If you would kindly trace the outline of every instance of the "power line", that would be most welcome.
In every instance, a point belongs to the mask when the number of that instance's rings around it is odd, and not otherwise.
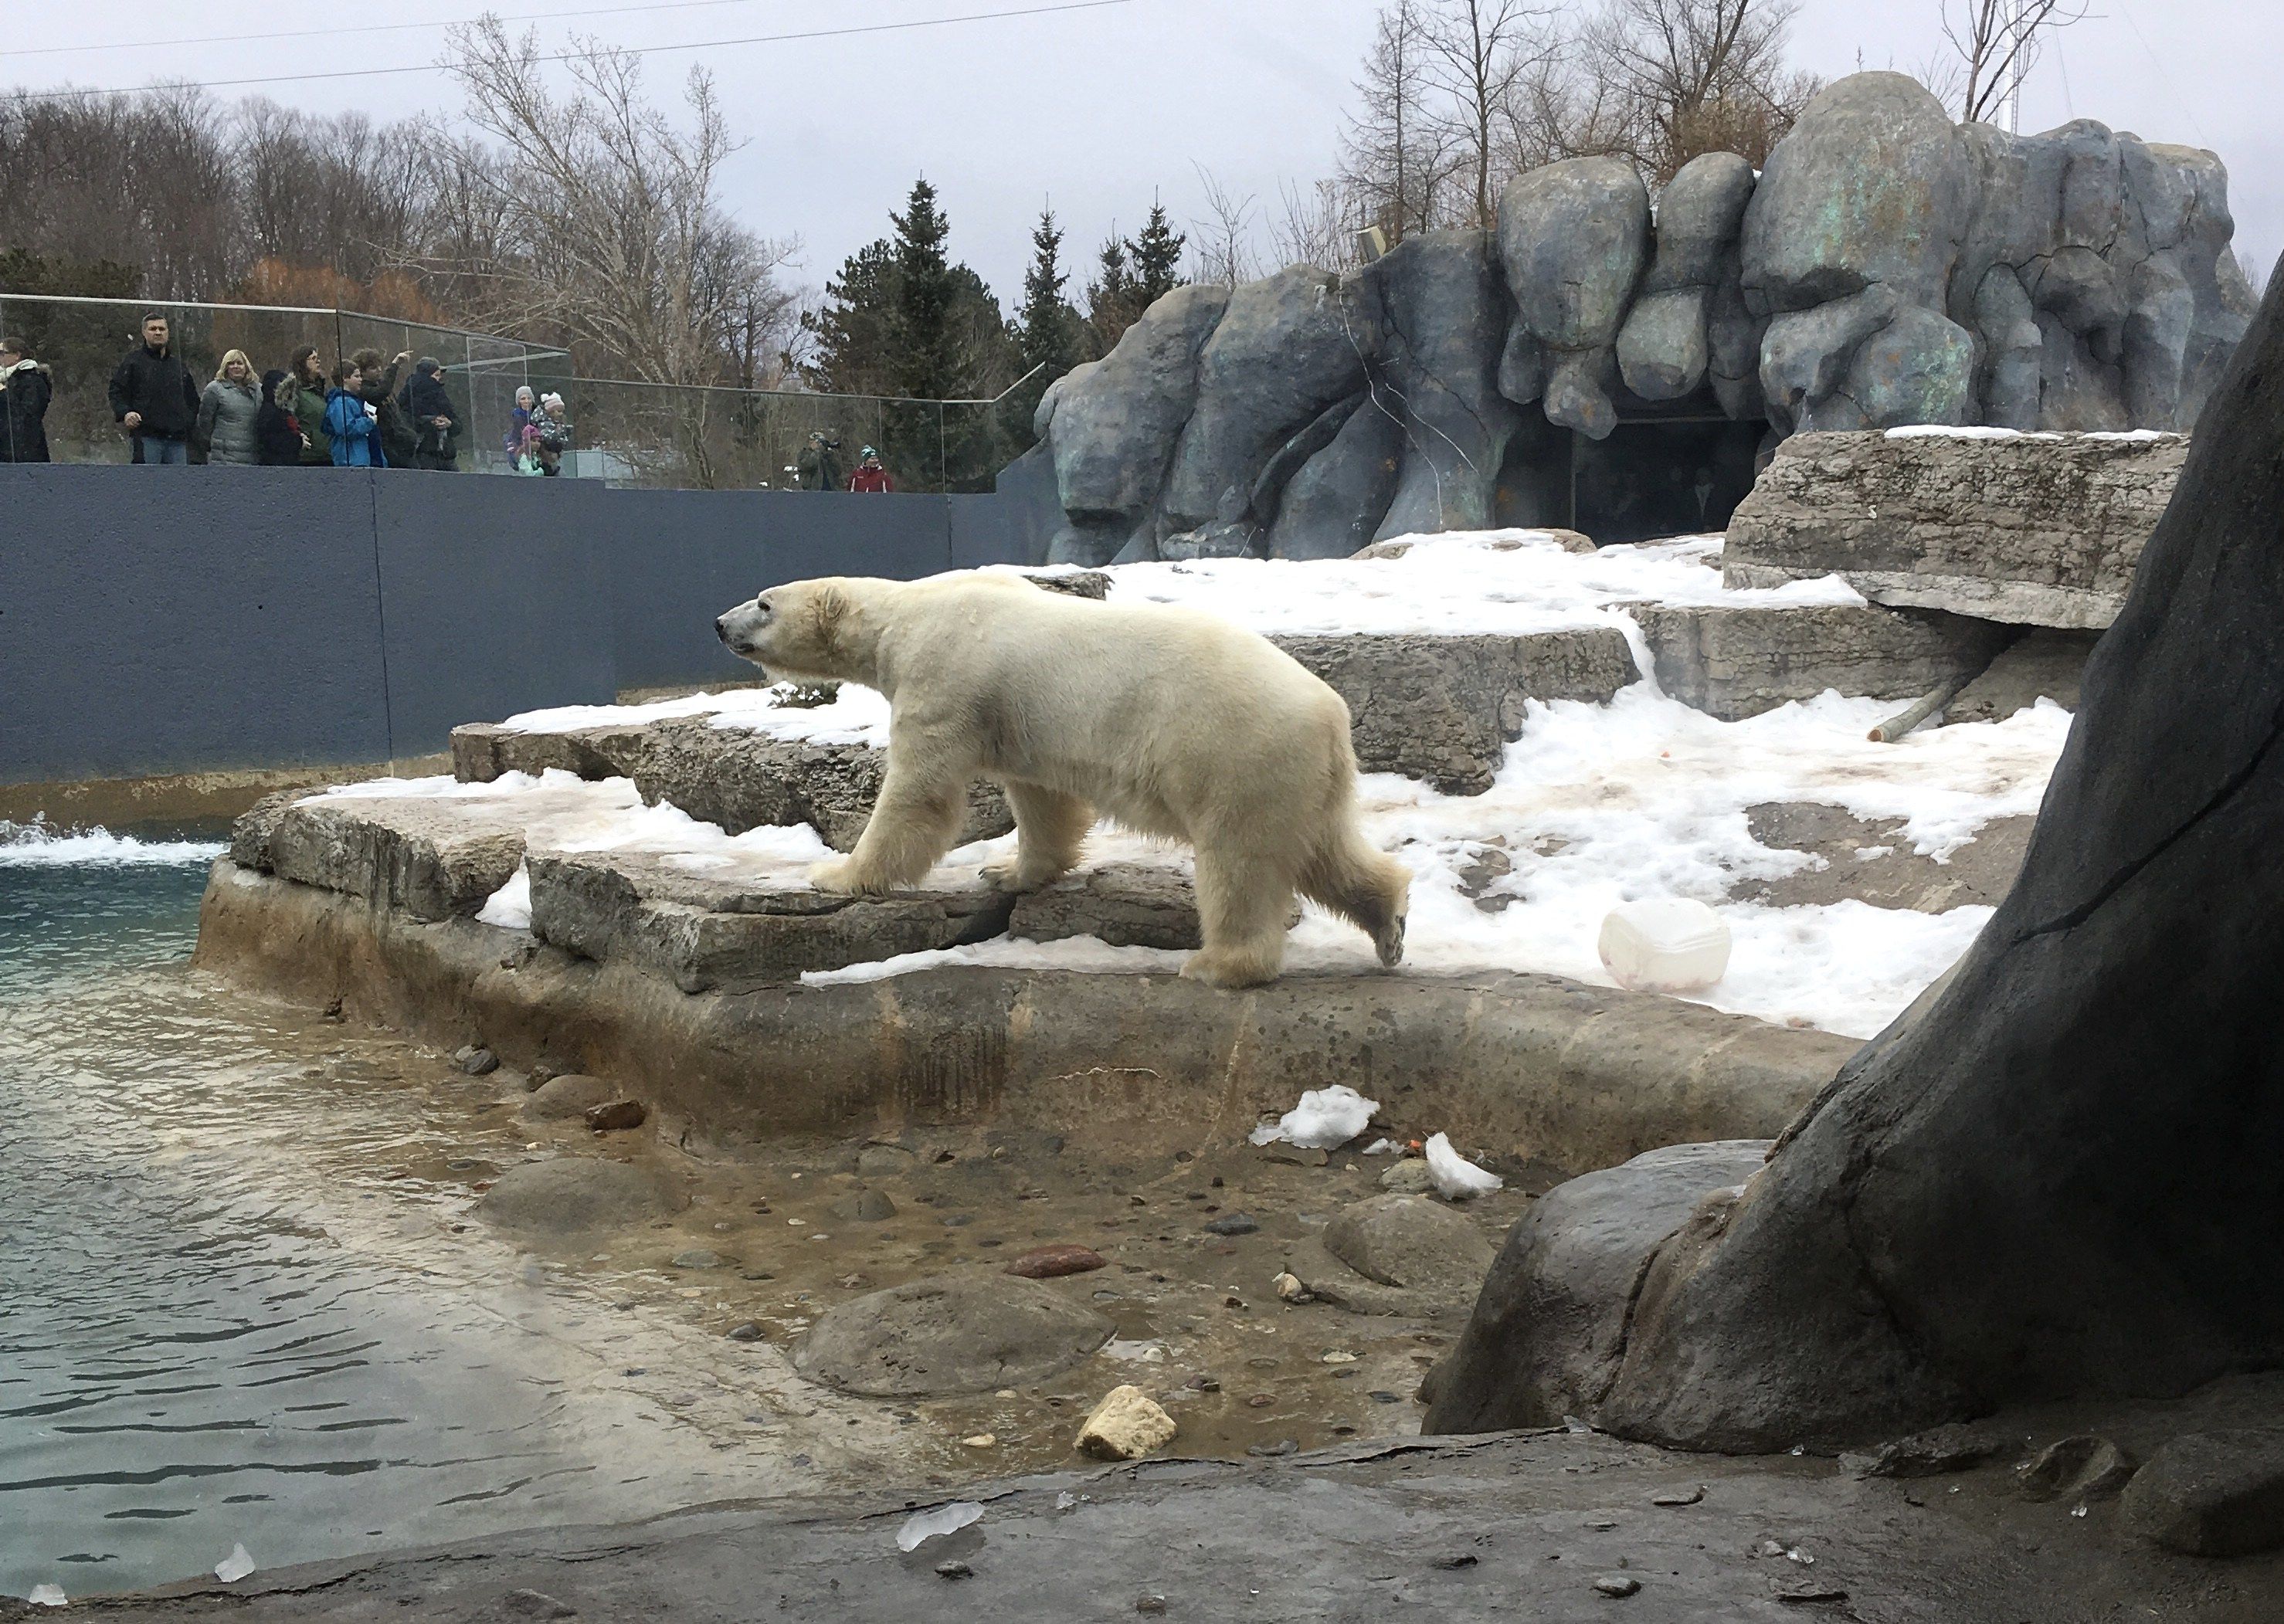
[[[101,51],[109,51],[246,42],[340,36],[468,26],[481,20],[469,18],[456,23],[449,20],[287,31],[270,31],[223,35],[187,36],[133,42],[106,42],[0,51],[0,58],[35,57]],[[516,15],[500,20],[510,22],[551,20],[555,19],[653,12],[751,3],[755,0],[662,0],[660,4],[625,4]]]
[[[619,54],[635,57],[755,44],[789,43],[889,33],[1126,5],[1133,0],[1065,0],[1060,4],[896,22],[781,33],[771,35],[620,49]],[[105,90],[80,89],[9,92],[17,100],[37,100],[138,93],[183,87],[209,90],[440,72],[440,65],[432,63],[403,66],[337,70],[301,74],[277,74],[224,80],[190,81]],[[577,60],[588,54],[583,51],[569,51],[539,55],[537,62]]]

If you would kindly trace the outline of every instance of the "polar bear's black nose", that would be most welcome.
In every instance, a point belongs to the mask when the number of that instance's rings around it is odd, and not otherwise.
[[[717,637],[726,644],[729,640],[729,632],[726,615],[717,617],[716,623]]]

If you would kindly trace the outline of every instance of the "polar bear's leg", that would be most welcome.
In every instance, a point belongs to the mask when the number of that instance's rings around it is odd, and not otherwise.
[[[1203,946],[1185,963],[1181,975],[1224,988],[1252,987],[1276,980],[1280,965],[1295,888],[1273,854],[1201,847],[1196,852],[1196,885]]]
[[[1345,831],[1310,861],[1299,876],[1299,888],[1305,896],[1352,922],[1372,937],[1380,963],[1391,969],[1400,961],[1404,951],[1410,873],[1404,864],[1375,849],[1355,831]]]
[[[1003,785],[1016,823],[1019,847],[1013,862],[988,864],[983,871],[986,879],[998,888],[1022,893],[1044,886],[1076,865],[1080,859],[1084,836],[1096,820],[1093,808],[1076,797],[1040,785],[1019,780],[1008,780]]]
[[[810,871],[810,882],[817,890],[837,893],[881,893],[914,885],[955,842],[965,816],[965,785],[961,781],[899,766],[892,746],[891,759],[876,805],[852,853],[847,859],[817,864]]]

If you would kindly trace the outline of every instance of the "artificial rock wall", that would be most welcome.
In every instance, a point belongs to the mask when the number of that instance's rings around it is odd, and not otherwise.
[[[1928,423],[2061,430],[2187,429],[2249,321],[2255,301],[2231,251],[2225,168],[2210,152],[2146,142],[2086,120],[2019,138],[1984,124],[1955,125],[1925,88],[1900,74],[1870,72],[1839,81],[1818,96],[1758,175],[1734,153],[1692,160],[1653,199],[1629,162],[1604,158],[1569,160],[1518,176],[1501,195],[1498,230],[1428,232],[1347,275],[1299,264],[1237,288],[1185,285],[1158,300],[1107,356],[1059,379],[1037,410],[1066,523],[1052,544],[1057,562],[1213,556],[1340,557],[1384,536],[1512,522],[1562,522],[1543,494],[1574,478],[1572,433],[1602,441],[1624,422],[1716,418],[1787,433]],[[1697,470],[1699,508],[1714,475]]]

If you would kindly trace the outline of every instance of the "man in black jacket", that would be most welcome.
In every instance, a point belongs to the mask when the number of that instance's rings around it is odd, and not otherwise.
[[[414,375],[406,384],[400,398],[417,435],[413,465],[428,471],[457,471],[456,437],[459,432],[459,418],[447,394],[442,377],[442,367],[436,358],[423,356],[415,363]]]
[[[162,312],[151,311],[142,320],[143,345],[121,360],[109,384],[109,399],[115,418],[127,430],[133,446],[132,462],[143,465],[182,465],[187,462],[187,441],[199,412],[199,389],[188,368],[170,349],[168,320]]]
[[[43,420],[53,392],[48,372],[27,354],[28,346],[21,337],[0,338],[0,462],[43,463],[51,460]]]

